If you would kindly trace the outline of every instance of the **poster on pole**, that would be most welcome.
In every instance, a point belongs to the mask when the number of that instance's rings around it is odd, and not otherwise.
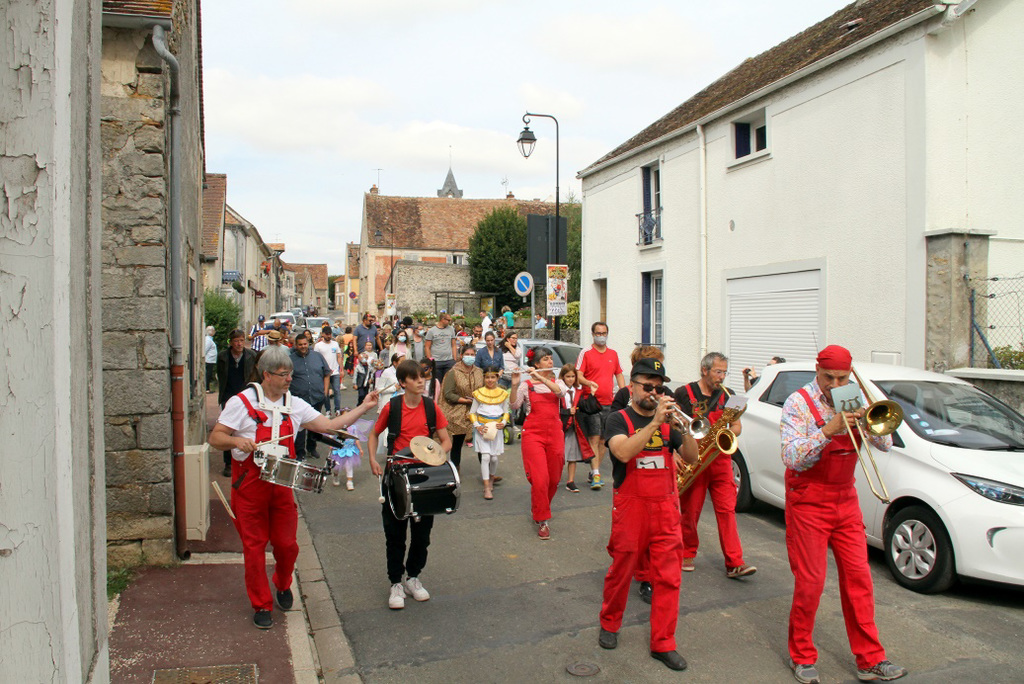
[[[387,293],[385,300],[385,315],[390,317],[391,316],[395,316],[397,313],[396,300],[396,295],[392,293]]]
[[[568,266],[547,264],[547,283],[546,287],[547,297],[547,316],[563,316],[567,314],[568,282]]]

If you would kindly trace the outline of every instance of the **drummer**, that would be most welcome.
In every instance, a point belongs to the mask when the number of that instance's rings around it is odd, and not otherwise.
[[[275,562],[274,582],[278,607],[285,611],[292,609],[293,595],[290,587],[298,549],[296,540],[297,510],[293,494],[289,488],[261,480],[253,456],[258,447],[265,453],[279,453],[295,459],[294,435],[301,429],[322,433],[344,429],[377,404],[376,392],[371,392],[360,406],[339,417],[328,419],[300,398],[291,396],[289,390],[292,374],[292,363],[288,349],[280,346],[268,346],[261,355],[255,369],[262,379],[228,400],[208,438],[211,449],[232,451],[232,481],[231,504],[236,517],[235,524],[242,541],[246,588],[255,613],[254,622],[259,629],[269,629],[273,623],[271,612],[273,605],[265,568],[265,552],[268,541],[272,543]]]
[[[388,432],[387,455],[391,457],[408,447],[413,437],[420,436],[433,437],[435,432],[443,450],[448,454],[452,447],[445,417],[431,398],[423,396],[425,381],[419,363],[413,360],[405,360],[398,364],[395,377],[405,393],[394,397],[381,410],[368,439],[368,451],[371,470],[377,478],[383,475],[383,468],[376,458],[379,435],[387,428]],[[400,520],[395,517],[387,501],[382,502],[382,519],[386,543],[387,573],[391,585],[388,603],[389,608],[395,610],[404,608],[407,594],[417,601],[428,601],[430,596],[418,577],[425,566],[434,516],[424,515],[417,521],[412,518]],[[409,545],[406,553],[407,529],[411,530]]]

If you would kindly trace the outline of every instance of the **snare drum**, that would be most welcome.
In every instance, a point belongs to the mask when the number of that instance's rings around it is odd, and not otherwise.
[[[298,491],[322,493],[329,472],[325,469],[304,463],[291,458],[284,458],[276,456],[267,456],[257,451],[254,457],[254,462],[260,469],[260,479]]]
[[[460,481],[457,469],[448,461],[435,467],[414,461],[389,462],[385,486],[391,510],[397,520],[403,520],[411,517],[417,520],[426,515],[450,514],[458,510],[460,498]]]

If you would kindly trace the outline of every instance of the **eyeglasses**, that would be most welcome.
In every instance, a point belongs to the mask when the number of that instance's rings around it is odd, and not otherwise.
[[[634,382],[634,384],[643,389],[645,392],[650,393],[664,394],[666,390],[663,385],[659,384],[644,383]]]
[[[272,375],[283,378],[288,378],[293,376],[293,371],[276,372],[266,371]]]

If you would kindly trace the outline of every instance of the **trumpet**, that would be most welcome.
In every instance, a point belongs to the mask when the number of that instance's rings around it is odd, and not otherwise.
[[[680,409],[678,406],[673,404],[669,407],[673,417],[684,431],[690,434],[693,439],[699,442],[710,432],[712,426],[706,418],[693,418]]]
[[[890,400],[875,401],[867,387],[855,370],[851,367],[853,376],[868,402],[863,419],[868,432],[877,436],[887,436],[896,430],[903,421],[903,411],[899,404]],[[848,434],[856,449],[860,463],[872,494],[882,502],[888,504],[891,500],[864,430],[859,421],[856,425],[860,438],[859,443],[848,422],[844,422]],[[875,475],[873,480],[867,464],[869,460]],[[876,490],[874,479],[879,486]]]

